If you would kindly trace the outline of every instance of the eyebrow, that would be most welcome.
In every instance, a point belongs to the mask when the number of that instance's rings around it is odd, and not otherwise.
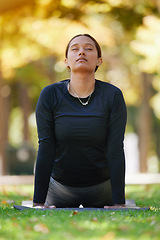
[[[94,45],[90,43],[85,43],[85,45],[89,45],[93,47],[94,47]],[[69,47],[73,47],[78,45],[80,44],[76,43],[72,45]]]

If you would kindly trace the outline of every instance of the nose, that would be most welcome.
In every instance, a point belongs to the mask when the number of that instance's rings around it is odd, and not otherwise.
[[[83,49],[82,47],[79,52],[79,56],[84,56],[85,54],[84,50]]]

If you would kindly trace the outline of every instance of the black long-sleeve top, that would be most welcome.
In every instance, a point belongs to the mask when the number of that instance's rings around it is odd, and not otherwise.
[[[127,113],[126,112],[126,107],[122,93],[120,89],[108,83],[96,80],[94,91],[87,106],[83,106],[78,99],[70,94],[67,89],[68,79],[63,81],[49,85],[42,90],[36,108],[36,116],[39,142],[39,146],[36,165],[35,174],[34,203],[44,203],[47,194],[49,182],[51,176],[56,180],[65,185],[77,187],[82,187],[89,186],[101,183],[111,178],[113,204],[121,204],[125,203],[125,161],[123,145]]]

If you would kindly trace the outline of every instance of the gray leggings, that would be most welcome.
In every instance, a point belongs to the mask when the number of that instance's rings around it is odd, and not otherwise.
[[[86,187],[72,187],[63,185],[58,182],[51,177],[50,180],[48,191],[46,199],[45,205],[49,206],[54,205],[58,208],[71,207],[79,207],[82,203],[83,207],[103,207],[108,205],[112,205],[112,196],[111,185],[110,180],[108,180],[103,183],[92,186]]]

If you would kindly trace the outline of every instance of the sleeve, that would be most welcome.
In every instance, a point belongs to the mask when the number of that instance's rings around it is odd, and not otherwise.
[[[48,189],[50,177],[52,170],[54,162],[55,156],[55,143],[54,124],[53,113],[51,105],[51,98],[47,92],[42,90],[42,91],[39,98],[36,109],[36,118],[38,135],[39,141],[39,145],[36,164],[35,171],[34,193],[33,203],[44,203],[45,201]]]
[[[109,168],[111,181],[112,193],[113,204],[124,204],[125,202],[125,162],[124,147],[123,143],[127,116],[127,112],[125,102],[121,91],[119,90],[115,92],[114,98],[111,109],[109,121],[109,125],[107,143],[107,157],[109,164]]]

